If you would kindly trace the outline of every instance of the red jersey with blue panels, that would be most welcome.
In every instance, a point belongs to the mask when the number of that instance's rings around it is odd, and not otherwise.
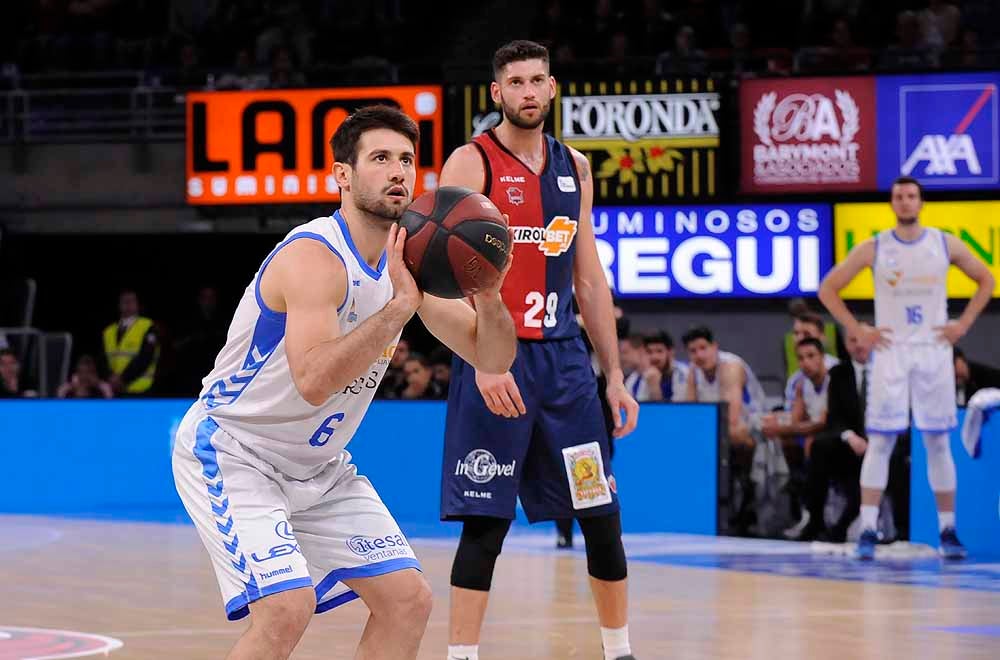
[[[506,277],[501,292],[516,325],[518,338],[532,340],[570,338],[581,334],[573,310],[573,264],[580,209],[580,185],[575,162],[568,148],[549,135],[544,135],[545,163],[540,174],[536,174],[500,142],[492,129],[473,139],[485,160],[485,194],[508,218],[514,230],[514,265]]]

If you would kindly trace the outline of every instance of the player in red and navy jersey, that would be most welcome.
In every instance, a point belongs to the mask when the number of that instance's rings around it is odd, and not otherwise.
[[[517,325],[519,352],[509,374],[482,374],[456,357],[449,394],[442,482],[442,519],[463,521],[462,537],[452,566],[449,659],[478,660],[478,643],[495,564],[520,499],[529,521],[578,518],[585,539],[590,580],[598,612],[606,660],[632,659],[627,630],[627,576],[615,479],[610,464],[609,443],[599,397],[605,395],[615,418],[615,437],[625,436],[635,428],[639,407],[623,385],[611,294],[598,255],[591,218],[593,183],[587,158],[542,132],[556,91],[545,48],[533,42],[515,41],[496,51],[491,97],[504,113],[501,124],[456,150],[445,163],[440,184],[462,186],[485,193],[509,219],[514,231],[514,261],[500,292]],[[573,311],[573,293],[609,386],[600,393]]]

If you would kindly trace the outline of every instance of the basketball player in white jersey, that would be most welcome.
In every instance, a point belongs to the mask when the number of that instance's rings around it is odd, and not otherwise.
[[[763,411],[765,395],[762,387],[751,369],[742,358],[732,353],[721,351],[710,329],[702,326],[691,329],[682,338],[692,366],[687,379],[685,401],[712,402],[725,401],[728,405],[728,426],[731,443],[735,446],[752,447],[754,443],[751,431],[755,429],[759,430],[760,416]]]
[[[333,171],[342,192],[342,208],[331,217],[319,218],[296,228],[269,254],[239,303],[226,341],[197,401],[184,418],[176,438],[173,461],[176,487],[211,557],[230,620],[251,616],[250,624],[228,658],[288,658],[313,615],[360,597],[372,611],[354,658],[415,658],[431,607],[431,593],[407,541],[368,480],[358,474],[344,448],[361,421],[387,367],[403,327],[415,312],[435,335],[479,370],[503,374],[511,366],[516,350],[513,323],[499,296],[499,286],[475,297],[475,309],[460,300],[445,300],[421,294],[402,260],[405,232],[395,224],[410,202],[415,179],[416,124],[398,109],[375,106],[359,110],[345,120],[331,140],[334,157]]]
[[[995,280],[985,265],[974,257],[962,241],[938,229],[922,226],[918,218],[923,204],[921,184],[911,177],[899,177],[891,187],[891,207],[897,219],[896,226],[858,245],[823,279],[818,294],[821,301],[850,334],[856,334],[864,346],[874,348],[865,417],[868,445],[861,471],[862,502],[861,513],[863,531],[858,544],[858,557],[867,560],[874,559],[879,501],[887,483],[890,457],[898,434],[910,427],[911,410],[915,427],[921,431],[927,452],[929,481],[937,502],[942,556],[960,560],[966,553],[955,532],[954,496],[956,487],[956,474],[949,443],[949,433],[957,424],[952,346],[966,333],[992,296]],[[866,266],[872,269],[875,282],[875,327],[858,321],[838,294]],[[958,320],[948,319],[946,277],[950,265],[955,265],[979,286]]]

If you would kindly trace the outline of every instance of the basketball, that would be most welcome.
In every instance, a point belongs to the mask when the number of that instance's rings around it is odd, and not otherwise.
[[[407,232],[403,258],[421,291],[442,298],[458,298],[467,297],[496,285],[508,257],[510,246],[507,221],[493,203],[485,196],[463,187],[443,187],[416,198],[398,222]]]

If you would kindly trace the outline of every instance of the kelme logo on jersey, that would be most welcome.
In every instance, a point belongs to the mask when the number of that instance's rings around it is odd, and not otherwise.
[[[548,257],[557,257],[568,251],[577,232],[578,222],[570,219],[566,216],[555,216],[545,228],[518,226],[513,227],[515,243],[524,243],[537,244],[540,251]]]
[[[495,476],[513,477],[516,464],[516,460],[506,464],[499,464],[492,453],[484,449],[474,449],[468,453],[464,460],[458,460],[455,471],[455,476],[464,476],[474,483],[483,484],[490,482]]]

